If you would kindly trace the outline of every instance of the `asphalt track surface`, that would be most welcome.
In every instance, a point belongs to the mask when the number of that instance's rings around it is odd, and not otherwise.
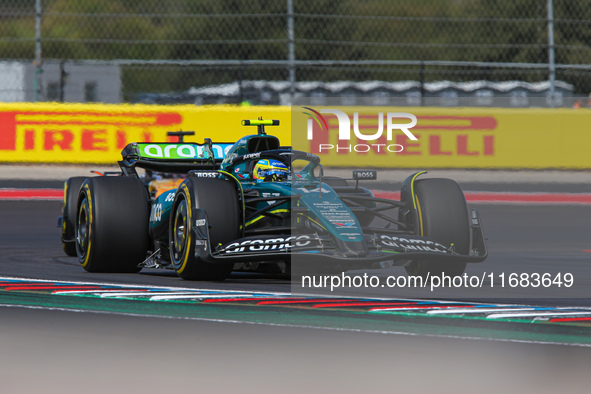
[[[247,323],[229,306],[206,307],[172,315],[153,310],[133,313],[134,303],[112,307],[60,305],[38,294],[25,292],[3,299],[0,308],[0,334],[2,393],[25,393],[42,390],[49,393],[124,391],[158,392],[182,389],[207,390],[218,392],[365,392],[398,390],[404,392],[524,392],[588,391],[591,378],[587,372],[591,351],[583,339],[589,327],[554,327],[533,333],[529,331],[534,325],[456,320],[453,325],[424,323],[403,316],[366,322],[364,316],[328,312],[312,314],[289,308],[248,311],[254,315]],[[75,258],[66,257],[61,250],[59,231],[55,226],[61,203],[53,201],[0,201],[0,276],[61,281],[257,292],[290,292],[290,282],[280,276],[256,274],[235,274],[224,282],[187,282],[177,278],[174,272],[150,269],[137,274],[91,274],[82,270]],[[585,205],[478,205],[488,239],[490,258],[481,265],[469,267],[468,272],[479,273],[483,270],[506,271],[580,267],[591,262],[589,230],[591,206]],[[548,298],[529,298],[527,302],[540,305],[591,306],[588,298]],[[482,301],[507,303],[524,301],[518,291],[502,298]],[[556,338],[572,335],[579,337],[573,344]],[[410,322],[416,323],[415,329],[399,329]],[[393,273],[402,274],[402,268],[395,267]]]

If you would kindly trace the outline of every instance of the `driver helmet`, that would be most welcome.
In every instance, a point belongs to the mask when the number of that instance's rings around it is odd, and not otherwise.
[[[286,181],[288,178],[289,171],[287,166],[280,161],[271,159],[260,159],[255,165],[253,169],[253,179],[259,182],[265,181],[269,182]]]

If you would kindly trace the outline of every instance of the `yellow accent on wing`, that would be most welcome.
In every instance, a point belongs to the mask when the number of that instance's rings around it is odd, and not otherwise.
[[[415,205],[417,210],[419,223],[420,235],[424,237],[423,221],[422,217],[422,213],[418,196],[416,196],[415,199]]]
[[[250,225],[266,217],[263,215],[261,215],[251,220],[245,224],[245,227]],[[291,211],[287,209],[277,209],[279,210],[268,211],[271,213],[288,213]]]
[[[415,209],[417,209],[417,206],[415,202],[414,181],[415,183],[416,178],[421,175],[427,173],[427,171],[422,171],[415,174],[411,181],[411,196],[413,200],[413,204]]]

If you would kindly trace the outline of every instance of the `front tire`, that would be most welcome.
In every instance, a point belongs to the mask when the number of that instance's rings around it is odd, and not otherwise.
[[[114,177],[93,177],[86,180],[81,187],[78,200],[78,210],[76,226],[76,246],[79,262],[86,271],[93,272],[138,272],[141,268],[137,266],[145,259],[149,246],[148,223],[149,219],[147,191],[142,182],[136,178]]]
[[[171,261],[178,275],[182,278],[188,280],[224,280],[232,271],[233,263],[209,263],[195,256],[195,239],[193,227],[194,221],[192,214],[193,208],[200,208],[206,210],[209,227],[209,246],[213,251],[220,244],[226,244],[240,237],[241,213],[235,187],[232,183],[226,180],[215,178],[197,178],[189,177],[179,186],[175,198],[170,219],[170,242],[169,246]]]
[[[420,235],[427,237],[447,247],[452,246],[457,253],[467,255],[470,249],[471,230],[467,205],[463,192],[454,180],[439,178],[416,180],[415,188],[416,203],[419,216],[418,230]],[[442,275],[455,276],[462,275],[466,267],[466,262],[411,261],[405,267],[408,274],[422,277]]]

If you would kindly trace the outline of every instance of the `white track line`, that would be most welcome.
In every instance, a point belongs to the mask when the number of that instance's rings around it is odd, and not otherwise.
[[[116,292],[100,294],[100,298],[116,297],[120,297],[133,296],[133,297],[140,296],[157,296],[166,295],[171,296],[192,295],[197,296],[210,294],[212,293],[203,293],[198,291],[190,292],[188,291],[182,292],[136,292],[132,291],[128,292],[124,292],[118,291],[120,292]],[[228,297],[228,294],[224,294],[225,297]],[[220,295],[218,292],[216,295]]]
[[[113,292],[121,292],[121,289],[115,289],[111,290],[60,290],[54,291],[50,294],[61,295],[84,294],[99,294]],[[135,290],[130,290],[130,293],[134,293],[135,295]]]
[[[151,297],[150,300],[158,301],[163,300],[188,299],[205,299],[226,298],[260,298],[261,296],[254,295],[250,294],[231,294],[233,295],[223,294],[210,295],[200,294],[195,294],[191,295],[187,295],[169,296],[164,295]]]
[[[448,307],[444,306],[424,306],[420,307],[395,307],[387,308],[375,307],[370,309],[369,311],[372,312],[395,311],[393,312],[400,311],[417,311],[421,312],[425,311],[446,308],[444,309],[449,309]]]
[[[494,319],[528,317],[533,317],[554,316],[576,316],[574,315],[583,316],[591,316],[591,312],[541,312],[537,313],[508,313],[492,314],[487,316],[487,319]]]
[[[530,311],[537,310],[533,307],[531,308],[478,308],[456,309],[449,309],[428,311],[425,313],[430,314],[475,314],[483,313],[500,312],[505,312],[526,311]]]

